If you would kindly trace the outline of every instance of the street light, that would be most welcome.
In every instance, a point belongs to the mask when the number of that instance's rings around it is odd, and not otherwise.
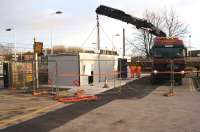
[[[52,36],[52,30],[50,35],[51,41],[51,55],[53,55],[53,49]],[[64,13],[61,11],[57,11],[52,14],[54,15],[60,15]]]
[[[95,53],[96,51],[95,52],[96,48],[96,43],[94,42],[92,43],[90,44],[92,44],[92,48],[94,51]],[[94,46],[94,47],[93,48],[93,46]]]
[[[17,60],[16,57],[16,33],[14,31],[14,52],[15,62]],[[15,29],[13,28],[8,28],[6,29],[5,30],[5,31],[10,32]]]
[[[10,28],[6,29],[6,31],[11,31],[12,29],[13,28]]]
[[[62,14],[64,12],[60,11],[56,11],[55,14]]]
[[[113,51],[115,46],[114,45],[114,37],[117,37],[121,35],[119,34],[114,34],[116,35],[112,35],[112,49]]]

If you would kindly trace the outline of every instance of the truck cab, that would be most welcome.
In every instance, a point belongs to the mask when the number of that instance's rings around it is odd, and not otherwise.
[[[180,85],[182,85],[182,79],[184,76],[185,63],[186,49],[183,43],[183,41],[177,38],[157,37],[155,37],[153,46],[151,50],[152,58],[152,66],[151,79],[151,83],[154,84],[158,82],[159,81],[168,80],[172,80],[176,82]],[[173,77],[172,75],[173,73]]]

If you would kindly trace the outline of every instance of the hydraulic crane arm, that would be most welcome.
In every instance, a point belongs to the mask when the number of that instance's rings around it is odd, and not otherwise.
[[[161,30],[154,26],[152,23],[148,22],[147,21],[147,20],[134,17],[120,10],[109,7],[102,5],[101,5],[96,9],[96,13],[102,15],[103,15],[116,19],[121,20],[121,21],[129,23],[136,26],[137,29],[142,29],[150,31],[148,32],[156,36],[162,37],[166,37],[166,34]]]

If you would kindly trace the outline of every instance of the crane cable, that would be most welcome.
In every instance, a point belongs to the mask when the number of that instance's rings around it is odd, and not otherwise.
[[[81,45],[81,47],[85,47],[84,46],[88,41],[97,27],[96,24],[91,31],[88,36]]]
[[[110,42],[112,44],[113,48],[117,50],[117,49],[114,43],[112,43],[112,40],[102,27],[101,25],[100,27],[101,29],[107,38]]]
[[[138,48],[139,47],[134,44],[135,43],[130,42],[126,37],[126,41],[130,44],[134,46],[137,50],[141,50],[142,49]]]

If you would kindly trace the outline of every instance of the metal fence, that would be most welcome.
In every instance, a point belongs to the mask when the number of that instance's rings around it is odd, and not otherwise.
[[[5,87],[10,87],[14,89],[21,88],[33,87],[32,86],[33,80],[32,76],[33,72],[32,66],[32,62],[5,62],[4,65],[4,82]]]
[[[32,91],[43,89],[48,90],[53,93],[56,93],[63,90],[75,89],[81,88],[90,90],[91,89],[95,89],[100,91],[104,88],[121,88],[122,85],[134,79],[138,79],[140,76],[138,75],[133,77],[131,69],[132,66],[136,66],[136,67],[145,62],[139,61],[133,61],[126,59],[81,59],[78,57],[69,57],[68,59],[64,58],[56,59],[49,59],[48,62],[34,61],[30,62],[6,62],[8,71],[7,72],[8,76],[7,77],[7,82],[11,88],[20,89],[28,89]],[[162,71],[156,71],[156,74],[160,73],[165,74],[170,74],[170,78],[171,86],[173,87],[175,79],[174,78],[174,74],[183,74],[182,72],[176,72],[173,68],[175,67],[174,63],[170,63],[170,69],[164,72]],[[195,69],[191,69],[183,73],[188,77],[195,77],[194,79],[198,87],[199,85],[199,77],[196,77],[196,74],[200,72]],[[151,68],[152,65],[149,65],[142,67],[140,75],[149,75],[154,72]]]
[[[65,89],[75,89],[79,88],[86,89],[97,89],[97,91],[103,88],[110,88],[121,87],[126,82],[131,80],[131,76],[129,71],[128,64],[118,60],[103,60],[81,59],[83,60],[75,59],[69,59],[64,61],[61,59],[62,60],[56,59],[58,60],[52,60],[48,61],[48,65],[46,66],[39,66],[47,69],[45,70],[46,69],[41,70],[40,68],[39,73],[39,78],[41,74],[42,75],[44,76],[38,81],[40,82],[39,86],[44,87],[48,87],[52,89],[52,91],[59,91]],[[48,78],[48,80],[42,81],[41,79],[44,78]]]
[[[42,61],[34,62],[36,61],[18,62],[12,61],[8,62],[4,62],[4,71],[6,68],[6,73],[4,73],[4,82],[9,88],[16,89],[27,89],[33,91],[39,89],[49,89],[52,91],[66,89],[81,88],[79,87],[86,88],[102,88],[106,85],[110,88],[115,87],[119,87],[124,83],[120,80],[129,80],[131,76],[128,68],[128,64],[118,60],[119,59],[110,60],[80,59],[78,58],[76,59],[69,59],[64,61],[62,60],[50,60],[47,62],[40,62]]]

